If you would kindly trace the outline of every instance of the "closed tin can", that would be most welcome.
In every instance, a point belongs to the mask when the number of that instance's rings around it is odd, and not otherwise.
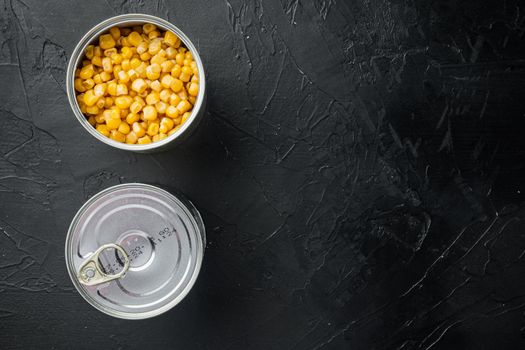
[[[66,87],[69,103],[77,119],[84,128],[93,136],[100,141],[115,148],[142,153],[148,153],[165,149],[175,145],[187,138],[192,134],[202,119],[205,112],[206,100],[206,79],[203,65],[200,57],[195,47],[188,37],[176,26],[165,20],[151,15],[143,14],[125,14],[110,18],[100,23],[91,29],[84,35],[75,48],[72,54],[67,68]],[[182,125],[180,129],[165,139],[148,144],[126,144],[115,141],[101,134],[93,127],[89,123],[85,115],[81,112],[80,107],[76,99],[76,92],[74,87],[75,71],[77,67],[81,66],[82,59],[87,46],[94,43],[98,38],[102,34],[114,26],[125,27],[144,24],[151,23],[164,30],[168,30],[176,34],[191,53],[197,65],[199,73],[199,91],[191,114],[187,121]]]
[[[90,198],[80,209],[72,221],[67,235],[65,247],[65,258],[68,271],[74,285],[85,300],[100,311],[112,316],[125,319],[142,319],[152,317],[171,309],[185,297],[195,282],[201,266],[205,247],[205,229],[200,215],[191,202],[154,186],[137,183],[119,185],[106,189]]]

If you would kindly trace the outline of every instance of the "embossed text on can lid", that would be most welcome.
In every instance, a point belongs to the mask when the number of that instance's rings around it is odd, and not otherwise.
[[[180,302],[193,286],[201,266],[205,242],[205,233],[201,218],[196,209],[190,204],[155,186],[134,183],[114,186],[97,194],[87,201],[74,218],[70,227],[66,241],[66,263],[71,278],[79,293],[92,305],[101,311],[118,318],[137,319],[152,317],[168,310]]]

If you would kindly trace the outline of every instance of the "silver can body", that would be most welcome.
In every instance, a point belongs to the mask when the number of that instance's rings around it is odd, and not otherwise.
[[[193,204],[180,195],[176,196],[158,187],[139,183],[127,183],[107,188],[90,198],[79,210],[71,222],[65,242],[65,257],[67,269],[74,286],[84,299],[98,310],[114,317],[126,319],[143,319],[158,315],[169,310],[179,303],[189,292],[197,279],[202,263],[206,242],[205,229],[201,216]],[[107,247],[116,248],[117,254],[106,251]]]
[[[69,103],[77,119],[87,132],[100,141],[110,146],[123,150],[144,153],[149,153],[164,150],[173,146],[188,138],[193,133],[204,116],[206,104],[206,79],[203,64],[199,55],[195,47],[188,37],[178,28],[169,22],[161,18],[145,14],[125,14],[110,18],[100,23],[91,29],[84,35],[75,48],[72,54],[67,68],[66,87]],[[179,130],[165,139],[157,142],[143,145],[119,143],[101,134],[92,126],[88,122],[86,117],[81,111],[76,98],[76,92],[74,87],[75,71],[84,56],[85,48],[92,43],[103,33],[115,26],[130,26],[143,24],[145,23],[151,23],[164,30],[173,32],[177,35],[192,54],[199,70],[199,92],[191,114],[187,121],[183,124]]]

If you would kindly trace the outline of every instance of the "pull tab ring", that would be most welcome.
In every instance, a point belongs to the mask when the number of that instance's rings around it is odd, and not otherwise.
[[[126,251],[119,245],[111,243],[100,246],[81,266],[77,274],[77,277],[80,282],[85,285],[90,286],[96,285],[118,279],[123,277],[129,268],[129,257]],[[124,258],[124,268],[118,273],[109,275],[105,273],[99,261],[99,256],[103,251],[109,249],[114,249],[119,252]]]

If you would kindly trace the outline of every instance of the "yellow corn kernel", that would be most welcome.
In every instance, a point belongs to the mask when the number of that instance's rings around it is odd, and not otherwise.
[[[130,67],[134,69],[136,69],[139,65],[140,67],[141,61],[141,60],[135,57],[130,60]]]
[[[104,49],[109,49],[114,47],[116,43],[115,39],[109,34],[104,34],[99,37],[99,45],[101,49],[106,50]]]
[[[169,103],[174,106],[178,105],[178,104],[181,100],[181,99],[176,93],[172,93],[174,94],[171,94]]]
[[[180,80],[176,78],[173,78],[172,82],[170,86],[170,87],[172,91],[177,93],[178,92],[183,88],[183,82]]]
[[[83,102],[84,94],[85,93],[81,93],[81,94],[76,95],[76,99],[79,104],[81,103],[85,103]]]
[[[114,26],[116,27],[112,27],[109,31],[112,37],[116,40],[121,36],[121,32],[119,28],[119,27]]]
[[[142,36],[136,31],[134,31],[130,33],[127,38],[130,44],[136,47],[140,44],[143,40]]]
[[[161,33],[157,30],[155,30],[148,33],[148,38],[151,39],[157,38],[160,37]]]
[[[196,99],[196,97],[192,96],[191,95],[188,99],[189,102],[193,105],[195,105]]]
[[[157,54],[161,49],[162,47],[162,43],[160,39],[154,39],[149,43],[148,50],[149,54],[153,55],[152,56]]]
[[[113,64],[111,60],[112,59],[108,57],[104,57],[102,60],[102,66],[104,71],[108,72],[112,72],[113,70]]]
[[[91,63],[96,66],[101,67],[102,67],[102,57],[100,56],[95,56],[91,59]]]
[[[85,52],[86,58],[91,59],[93,58],[94,54],[94,45],[88,45],[85,50]]]
[[[139,138],[137,142],[139,144],[147,144],[151,143],[151,140],[149,136],[147,134],[146,136]]]
[[[119,73],[118,71],[118,78],[120,83],[125,83],[129,82],[130,78],[127,72],[123,70],[122,69]]]
[[[123,96],[119,96],[115,98],[115,106],[119,108],[120,109],[128,109],[133,102],[133,101],[132,97],[131,97],[127,95]]]
[[[128,59],[123,59],[123,60],[121,64],[122,69],[125,71],[129,71],[131,69],[130,60]]]
[[[179,96],[181,100],[186,100],[188,99],[188,95],[185,89],[181,89],[183,90],[179,91],[178,96]]]
[[[105,106],[103,107],[108,108],[109,108],[113,106],[114,102],[113,98],[108,96],[109,97],[105,97]]]
[[[146,52],[142,54],[140,54],[140,59],[143,61],[149,61],[151,59],[151,55],[147,52]]]
[[[94,106],[97,101],[99,97],[97,97],[92,89],[88,90],[84,93],[83,101],[86,105],[87,106]]]
[[[94,74],[94,68],[92,64],[82,67],[81,71],[80,72],[79,77],[83,79],[87,79],[91,78]]]
[[[152,31],[156,30],[156,26],[155,25],[150,23],[147,23],[142,26],[143,31],[145,34],[149,34]]]
[[[118,53],[115,53],[111,55],[112,62],[115,64],[122,64],[120,63],[124,60],[123,59],[122,55]]]
[[[171,130],[174,126],[174,123],[172,119],[164,117],[164,118],[161,119],[160,127],[159,128],[159,132],[162,133],[167,134],[167,132]]]
[[[191,61],[192,59],[193,61],[193,56],[191,52],[189,51],[188,50],[185,54],[185,59],[187,59]]]
[[[114,140],[115,141],[123,143],[125,142],[126,138],[125,134],[122,133],[117,130],[111,130],[110,134],[110,138]]]
[[[107,137],[109,137],[110,133],[105,124],[99,124],[96,126],[96,130],[102,134]]]
[[[130,126],[127,122],[123,121],[122,121],[118,128],[118,131],[125,135],[127,135],[131,130]]]
[[[133,69],[131,69],[127,71],[128,76],[131,81],[134,81],[139,78],[139,74]]]
[[[165,60],[160,64],[161,68],[161,71],[164,73],[170,73],[174,66],[174,64],[173,62],[169,60]]]
[[[139,94],[143,92],[148,88],[148,84],[142,79],[138,78],[140,79],[135,79],[131,85],[131,89],[134,91],[138,92]]]
[[[180,65],[181,66],[183,66],[184,58],[184,54],[182,53],[177,53],[175,57],[176,63]]]
[[[95,85],[94,90],[94,95],[98,97],[102,97],[105,93],[107,88],[107,84],[105,83],[102,83]]]
[[[126,95],[128,94],[128,90],[126,85],[124,84],[118,84],[116,90],[116,94],[117,96]]]
[[[96,125],[96,121],[95,116],[90,116],[88,119],[88,123],[92,125],[93,126],[95,126]]]
[[[112,55],[117,53],[118,52],[116,48],[113,48],[109,49],[105,49],[103,53],[105,57],[110,57],[110,59]]]
[[[135,101],[130,105],[130,109],[131,113],[132,113],[136,114],[140,112],[142,108],[142,106],[139,102]]]
[[[181,100],[177,106],[177,108],[181,114],[187,111],[192,107],[190,103],[186,100]]]
[[[146,70],[148,66],[146,63],[147,62],[141,62],[141,63],[135,70],[139,76],[140,77],[146,80],[147,76]]]
[[[157,123],[151,123],[148,128],[147,133],[150,137],[151,136],[158,134],[159,130],[159,124]]]
[[[137,137],[141,137],[145,135],[146,131],[144,127],[140,124],[138,122],[134,122],[132,125],[132,129],[134,133]]]
[[[98,99],[95,105],[100,109],[103,109],[105,106],[105,99],[102,97]]]
[[[152,91],[151,93],[146,96],[146,103],[149,105],[153,105],[159,102],[160,100],[159,93],[155,91]]]
[[[125,120],[127,124],[132,125],[134,124],[132,123],[138,122],[140,120],[140,116],[138,114],[134,113],[130,113],[126,116]]]
[[[132,131],[126,135],[126,143],[129,144],[135,144],[137,142],[138,138],[136,134]]]
[[[112,118],[106,119],[106,126],[108,129],[109,130],[113,130],[118,128],[121,122],[121,121],[120,117],[116,118]]]
[[[193,75],[191,79],[191,82],[199,83],[199,77],[197,75]]]
[[[103,82],[106,82],[110,80],[111,78],[111,74],[107,72],[102,72],[101,71],[100,76]]]
[[[171,74],[174,78],[178,78],[180,76],[181,72],[181,66],[179,64],[175,64],[171,71]]]
[[[103,51],[101,47],[99,46],[95,46],[94,49],[94,56],[101,56],[103,55]]]
[[[190,65],[192,61],[187,59],[184,59],[183,64],[183,66],[185,66],[189,68],[191,68]]]
[[[86,90],[83,85],[83,80],[79,78],[78,78],[74,80],[74,86],[76,91],[81,92],[85,92]]]
[[[80,74],[80,70],[78,67],[75,71],[75,77],[78,78]]]
[[[143,115],[145,120],[153,120],[157,118],[157,111],[154,106],[149,105],[143,108]]]
[[[133,52],[130,47],[129,47],[126,46],[121,49],[121,53],[124,59],[131,59],[132,55],[133,57]]]
[[[117,83],[114,81],[112,81],[107,84],[107,93],[112,96],[117,96]]]
[[[119,38],[120,43],[123,48],[126,47],[128,47],[128,49],[131,45],[128,38],[126,37],[123,37]]]
[[[135,98],[134,96],[134,101],[136,101],[140,103],[143,108],[146,104],[145,100],[141,97],[140,96],[136,96]]]
[[[181,125],[178,125],[168,132],[168,136],[170,136],[179,130]]]
[[[162,101],[160,101],[155,104],[156,111],[157,109],[158,114],[163,114],[165,113],[168,106],[169,105]]]
[[[164,56],[159,53],[157,54],[152,56],[150,60],[150,61],[152,64],[155,63],[160,65],[161,64],[167,60],[165,56]]]
[[[184,113],[181,119],[181,124],[185,123],[188,118],[190,117],[191,113],[192,112],[187,112],[185,113]]]
[[[147,65],[146,72],[147,78],[151,80],[155,80],[159,78],[160,76],[161,70],[161,66],[158,64],[154,63],[148,66]]]
[[[174,124],[176,125],[180,125],[181,123],[181,119],[182,119],[180,115],[179,117],[175,118],[173,118]]]
[[[166,31],[164,37],[164,41],[167,45],[175,47],[175,48],[179,46],[180,44],[180,40],[174,33],[170,31]]]
[[[152,81],[150,86],[153,91],[157,91],[157,92],[161,91],[162,87],[161,83],[157,80],[153,80],[155,81]]]
[[[96,74],[93,76],[93,80],[95,84],[99,84],[103,82],[100,74]]]
[[[148,127],[148,122],[146,121],[141,122],[139,123],[142,128],[146,131]]]
[[[167,47],[165,51],[166,51],[166,57],[171,60],[174,59],[175,59],[176,55],[178,52],[176,49],[170,46],[171,47]]]
[[[184,82],[188,82],[189,81],[191,76],[190,75],[183,72],[181,72],[180,76],[179,74],[179,79]]]
[[[164,102],[169,102],[169,100],[171,95],[171,91],[168,89],[164,89],[160,92],[159,97],[160,95],[160,100]]]
[[[199,91],[199,84],[197,83],[191,83],[188,89],[188,91],[189,95],[193,96],[197,96]]]
[[[183,66],[181,69],[181,74],[186,74],[191,76],[193,73],[193,69],[188,66]]]
[[[175,118],[179,117],[180,113],[178,109],[175,106],[171,105],[169,106],[168,106],[165,113],[166,115],[167,116],[171,118]]]
[[[148,50],[148,43],[144,41],[142,41],[137,47],[137,53],[140,55],[147,52]]]
[[[98,109],[97,105],[93,105],[95,106],[90,106],[86,107],[86,113],[88,114],[95,115],[99,113],[99,107]]]
[[[86,114],[87,114],[86,107],[87,106],[83,103],[81,104],[80,105],[80,109],[81,113]]]
[[[170,88],[171,85],[175,78],[174,78],[170,75],[164,75],[166,76],[162,77],[161,81],[160,81],[162,86],[165,88]]]
[[[100,115],[95,116],[95,119],[96,123],[101,124],[105,123],[105,118],[103,114],[98,114]]]
[[[119,72],[123,71],[122,67],[120,66],[122,65],[114,65],[113,68],[113,74],[115,79],[118,79],[118,76]]]

